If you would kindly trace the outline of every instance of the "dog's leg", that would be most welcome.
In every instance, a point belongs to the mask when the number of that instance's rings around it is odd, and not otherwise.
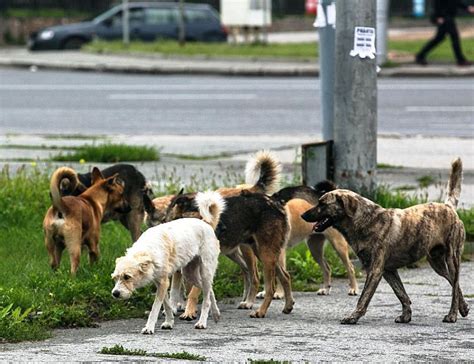
[[[320,234],[313,234],[308,238],[307,243],[309,249],[314,259],[318,263],[322,270],[323,276],[323,287],[318,290],[317,293],[319,295],[329,295],[331,287],[331,269],[324,257],[324,246],[325,236]]]
[[[411,307],[411,302],[405,290],[401,280],[397,271],[398,270],[390,271],[385,270],[383,276],[389,284],[400,301],[402,305],[402,315],[396,318],[395,321],[397,323],[410,323],[412,314]]]
[[[251,246],[246,244],[241,244],[240,248],[242,252],[243,258],[248,268],[249,280],[249,287],[248,292],[244,300],[246,303],[245,308],[250,309],[255,302],[259,287],[260,281],[259,282],[257,263],[257,259],[255,254]]]
[[[154,334],[155,327],[161,307],[167,293],[167,290],[169,285],[169,281],[168,277],[164,277],[158,282],[156,282],[157,290],[156,289],[155,299],[145,327],[141,331],[142,334]]]
[[[446,279],[450,284],[452,288],[453,285],[453,281],[450,276],[444,256],[437,254],[433,251],[428,255],[427,259],[429,263],[435,272]],[[466,317],[469,312],[469,307],[463,296],[461,289],[459,289],[459,311],[462,317]]]
[[[52,269],[56,270],[60,265],[61,260],[63,252],[65,248],[64,244],[56,242],[55,246],[54,247],[54,268]]]
[[[252,294],[253,288],[253,267],[255,258],[253,252],[250,247],[246,246],[242,244],[238,249],[232,252],[227,254],[229,258],[241,267],[244,277],[244,290],[243,297],[242,301],[238,304],[238,309],[249,309],[253,306],[254,300],[247,301]],[[250,256],[252,254],[253,258]],[[250,249],[250,252],[247,250]],[[245,255],[242,253],[245,252]]]
[[[100,255],[99,242],[99,236],[95,237],[91,237],[88,242],[89,252],[89,263],[92,264],[96,263],[98,260]]]
[[[173,312],[172,307],[168,298],[168,296],[165,291],[165,293],[163,303],[165,314],[165,320],[163,324],[161,325],[161,329],[172,329],[174,325],[174,316]]]
[[[344,237],[340,233],[333,229],[328,235],[329,239],[328,239],[336,251],[344,265],[347,271],[349,279],[349,285],[350,287],[348,293],[350,295],[358,295],[358,284],[356,279],[355,270],[353,265],[349,257],[349,246]]]
[[[281,284],[284,291],[285,302],[285,306],[282,313],[289,314],[293,310],[294,300],[292,295],[291,284],[291,278],[290,274],[286,271],[285,267],[283,267],[279,264],[277,264],[276,269],[277,276]]]
[[[185,310],[179,317],[182,320],[191,321],[197,318],[197,307],[199,298],[201,291],[201,289],[195,286],[193,286],[189,293],[187,298]]]
[[[185,306],[183,298],[184,296],[182,278],[182,274],[180,270],[176,271],[172,278],[170,298],[170,302],[172,309],[175,314],[183,311]]]
[[[70,256],[71,270],[71,275],[75,275],[79,266],[80,262],[82,243],[80,234],[82,230],[81,226],[68,232],[64,234],[64,239],[66,243],[66,247],[68,251]]]
[[[249,317],[256,318],[262,318],[264,317],[273,298],[274,291],[275,269],[279,256],[279,252],[275,252],[270,249],[266,249],[257,247],[258,251],[258,255],[263,265],[264,277],[265,296],[263,301],[259,308],[251,313]]]
[[[341,320],[341,324],[356,324],[360,317],[362,317],[366,312],[369,304],[382,277],[383,273],[384,260],[382,256],[378,256],[373,258],[374,260],[369,268],[365,284],[361,295],[358,301],[356,309],[352,314],[345,318]]]
[[[211,312],[213,316],[214,322],[218,322],[220,318],[220,311],[217,305],[217,303],[212,286],[211,288],[211,292],[210,296],[211,302]]]
[[[195,329],[207,329],[207,321],[211,304],[211,296],[213,277],[213,272],[211,271],[211,267],[206,266],[201,263],[200,270],[201,281],[200,283],[203,293],[203,298],[200,317],[198,321],[195,325]]]
[[[459,284],[459,275],[460,257],[461,253],[456,248],[452,246],[448,246],[448,250],[446,258],[446,261],[451,280],[452,280],[452,301],[450,310],[448,314],[444,317],[443,322],[451,323],[455,323],[457,320],[457,313],[460,306],[460,302],[462,295]]]

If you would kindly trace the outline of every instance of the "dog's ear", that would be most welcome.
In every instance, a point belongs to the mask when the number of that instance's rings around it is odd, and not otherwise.
[[[107,179],[107,183],[110,187],[111,186],[115,184],[119,185],[122,187],[126,186],[125,185],[124,181],[119,177],[118,173],[117,173],[112,176],[108,178]]]
[[[152,201],[148,194],[143,194],[143,198],[144,208],[147,213],[147,214],[152,215],[156,209],[155,206]]]
[[[93,185],[100,181],[104,179],[104,178],[99,168],[95,167],[94,167],[92,171],[91,176],[92,185]]]
[[[138,253],[134,255],[134,257],[138,263],[140,271],[144,273],[145,273],[150,269],[152,261],[152,259],[149,253],[143,252],[142,253]]]
[[[179,192],[178,192],[176,196],[179,196],[184,194],[184,187],[182,187]]]
[[[336,197],[334,194],[330,193],[325,193],[319,198],[319,202],[321,202],[327,205],[332,204],[336,202]]]
[[[336,199],[338,204],[341,206],[348,217],[353,218],[356,212],[358,204],[356,200],[351,196],[349,195],[344,194],[340,195],[336,195]]]

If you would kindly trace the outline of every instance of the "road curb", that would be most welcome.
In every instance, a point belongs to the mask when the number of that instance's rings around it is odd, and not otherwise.
[[[155,63],[150,60],[145,64],[129,64],[141,58],[122,57],[129,62],[110,61],[106,59],[102,62],[84,60],[75,62],[56,60],[48,60],[5,57],[0,57],[0,66],[22,68],[38,67],[44,69],[100,72],[168,75],[172,74],[197,75],[256,76],[287,77],[313,77],[319,75],[319,65],[308,63],[287,62],[223,61],[215,60],[201,61],[191,60],[187,62],[180,59],[174,63],[172,58],[163,63],[158,58]],[[391,68],[384,68],[379,73],[379,77],[469,77],[474,77],[474,67],[440,66],[403,66]]]

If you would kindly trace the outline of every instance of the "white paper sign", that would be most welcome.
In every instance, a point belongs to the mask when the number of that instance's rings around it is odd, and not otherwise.
[[[314,27],[322,27],[331,26],[335,29],[336,15],[336,8],[334,3],[327,6],[326,8],[326,12],[325,14],[324,9],[320,2],[317,5],[317,16],[313,24]]]
[[[354,57],[358,55],[361,58],[367,58],[374,59],[376,54],[375,43],[375,28],[369,27],[355,27],[354,36],[354,45],[353,49],[349,54]]]
[[[317,15],[314,23],[313,24],[314,27],[325,27],[327,24],[326,20],[326,16],[323,9],[322,5],[318,1],[317,8]]]
[[[333,3],[329,5],[328,5],[326,9],[327,9],[327,24],[333,26],[334,29],[336,25],[336,5],[337,4]]]

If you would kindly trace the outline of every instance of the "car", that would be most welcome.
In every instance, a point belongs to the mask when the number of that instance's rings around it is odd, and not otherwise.
[[[117,5],[90,21],[71,24],[48,27],[31,34],[28,44],[30,50],[44,50],[79,49],[83,44],[92,41],[95,37],[106,40],[122,39],[122,17],[123,5]],[[130,40],[151,41],[162,39],[178,39],[180,14],[178,3],[157,3],[142,2],[128,4]],[[218,12],[208,4],[184,4],[185,34],[186,41],[217,42],[225,42],[227,38],[227,31],[221,23]]]

